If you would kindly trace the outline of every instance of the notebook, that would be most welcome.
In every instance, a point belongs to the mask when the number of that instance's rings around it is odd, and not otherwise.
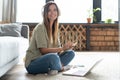
[[[71,68],[71,69],[66,71],[61,74],[65,75],[74,76],[78,76],[82,77],[89,73],[97,64],[103,60],[104,59],[97,59],[91,62],[90,60],[87,65],[85,65],[79,66],[81,65]]]

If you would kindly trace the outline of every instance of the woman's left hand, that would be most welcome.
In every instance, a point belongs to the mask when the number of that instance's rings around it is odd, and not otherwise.
[[[78,43],[74,43],[70,41],[68,41],[63,47],[64,50],[73,49],[73,47]]]

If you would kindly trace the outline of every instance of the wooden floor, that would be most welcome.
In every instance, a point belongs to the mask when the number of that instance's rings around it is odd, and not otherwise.
[[[52,75],[54,76],[45,74],[32,75],[27,73],[23,65],[24,64],[19,64],[14,67],[8,72],[3,76],[0,79],[1,80],[120,80],[120,54],[117,52],[76,52],[76,55],[74,59],[70,64],[83,64],[85,60],[90,60],[94,58],[104,58],[103,61],[98,64],[89,74],[84,77],[68,76],[62,75],[62,73],[56,74],[58,75]]]

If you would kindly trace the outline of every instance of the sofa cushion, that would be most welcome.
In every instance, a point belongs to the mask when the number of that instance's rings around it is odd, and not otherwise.
[[[17,23],[11,23],[7,24],[0,24],[0,36],[8,36],[21,37],[21,31],[22,25]]]
[[[0,67],[1,67],[10,62],[19,56],[21,58],[20,54],[21,55],[25,54],[23,55],[25,55],[27,49],[29,44],[28,41],[29,43],[28,39],[21,37],[16,37],[6,36],[2,36],[4,37],[0,37]]]

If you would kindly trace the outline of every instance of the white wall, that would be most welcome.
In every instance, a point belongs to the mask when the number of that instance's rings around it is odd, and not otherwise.
[[[2,6],[3,0],[0,0],[0,22],[2,19]]]

